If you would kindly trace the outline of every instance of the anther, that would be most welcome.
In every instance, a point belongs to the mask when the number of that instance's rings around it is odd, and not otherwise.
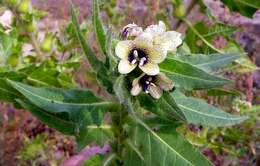
[[[138,52],[139,51],[135,50],[133,52],[135,58],[139,57],[138,56]]]
[[[134,64],[138,61],[135,59],[133,60],[132,60],[131,64]]]
[[[151,82],[150,85],[154,86],[155,87],[157,86],[155,84]]]
[[[146,58],[144,57],[142,57],[139,63],[140,66],[143,66],[146,60]]]

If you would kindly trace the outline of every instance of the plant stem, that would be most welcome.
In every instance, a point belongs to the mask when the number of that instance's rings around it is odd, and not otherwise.
[[[102,166],[109,166],[109,165],[116,156],[114,153],[109,156],[108,157],[104,162]]]
[[[116,163],[118,166],[122,166],[123,164],[123,159],[124,143],[126,139],[125,134],[125,132],[123,128],[124,122],[127,115],[127,113],[125,109],[123,108],[117,112],[113,112],[112,115],[112,124],[115,137],[115,140],[111,143],[111,147],[114,152],[116,156]]]
[[[189,27],[202,41],[212,49],[217,52],[221,54],[224,54],[224,52],[220,50],[215,47],[202,36],[193,26],[189,21],[183,18],[182,20],[186,23]]]
[[[38,46],[37,41],[35,37],[35,34],[34,33],[30,33],[29,35],[31,42],[32,45],[34,49],[39,57],[40,60],[43,60],[44,58],[44,56],[41,51],[39,47]]]
[[[34,32],[30,32],[32,33],[26,32],[25,31],[26,36],[28,36],[35,51],[39,57],[40,60],[44,60],[44,56],[41,51],[39,47],[38,48],[38,43],[36,37],[35,37],[38,31]],[[15,7],[11,7],[11,9],[14,15],[17,20],[17,25],[15,26],[23,26],[23,21],[20,16],[18,11],[17,11]]]

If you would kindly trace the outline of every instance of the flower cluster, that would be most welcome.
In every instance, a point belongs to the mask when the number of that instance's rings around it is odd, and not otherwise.
[[[162,96],[163,90],[166,91],[173,89],[173,82],[162,73],[160,73],[159,65],[158,64],[164,61],[167,56],[168,51],[176,51],[176,48],[182,43],[181,34],[177,32],[173,31],[166,31],[166,25],[161,21],[159,21],[158,25],[150,25],[144,30],[140,27],[135,24],[130,24],[124,27],[121,36],[126,39],[117,43],[115,50],[116,54],[121,60],[118,65],[118,69],[121,74],[127,74],[134,70],[137,67],[143,71],[142,75],[133,81],[133,87],[130,93],[135,96],[139,94],[142,90],[149,94],[153,97],[157,99]]]

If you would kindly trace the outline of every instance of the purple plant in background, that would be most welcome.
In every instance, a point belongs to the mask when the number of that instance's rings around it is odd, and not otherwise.
[[[70,1],[68,0],[32,0],[33,4],[39,8],[43,10],[49,9],[48,10],[51,14],[52,17],[59,20],[62,19],[66,19],[70,18]],[[87,17],[90,16],[91,12],[91,0],[71,0],[74,4],[80,7],[80,20],[82,20]]]
[[[62,166],[79,166],[86,160],[87,160],[94,155],[99,154],[105,154],[109,152],[110,150],[110,149],[109,145],[105,144],[103,147],[95,146],[91,147],[87,147],[84,149],[77,155],[72,156],[71,158],[65,161],[60,165]]]
[[[203,0],[205,5],[209,8],[213,15],[218,18],[221,22],[228,24],[232,26],[242,27],[244,29],[245,33],[252,33],[254,36],[256,40],[256,42],[260,42],[260,10],[256,11],[256,12],[253,16],[253,18],[249,18],[241,15],[241,14],[235,12],[231,12],[221,1],[217,0]]]

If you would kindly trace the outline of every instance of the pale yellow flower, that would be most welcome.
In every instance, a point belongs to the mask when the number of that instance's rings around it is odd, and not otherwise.
[[[176,49],[180,44],[181,46],[182,41],[181,37],[181,33],[174,31],[166,31],[166,27],[164,23],[165,22],[159,21],[158,25],[151,25],[147,27],[144,31],[144,33],[149,33],[153,35],[153,44],[156,45],[161,45],[165,49],[168,51],[176,51]]]
[[[128,40],[120,41],[115,48],[115,52],[117,56],[121,59],[118,66],[118,69],[121,74],[125,74],[129,73],[133,70],[138,66],[143,72],[149,75],[155,75],[159,73],[159,68],[158,64],[162,62],[166,57],[168,51],[174,51],[182,42],[180,33],[173,31],[166,31],[164,23],[160,21],[158,25],[152,25],[146,28],[144,32],[139,35],[133,40]]]
[[[168,78],[165,74],[161,73],[157,74],[159,75],[151,76],[144,74],[134,80],[132,84],[131,94],[134,96],[136,96],[142,92],[140,91],[143,91],[149,94],[153,97],[157,99],[159,99],[162,95],[164,90],[165,91],[169,91],[173,89],[174,88],[174,84],[173,81]]]

